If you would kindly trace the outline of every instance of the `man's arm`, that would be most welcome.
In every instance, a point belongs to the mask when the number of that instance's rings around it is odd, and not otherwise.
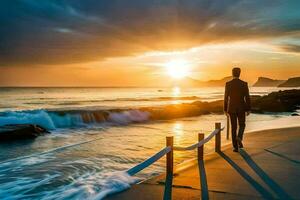
[[[250,112],[251,110],[251,103],[249,91],[248,85],[246,82],[245,100],[246,106],[246,108],[245,108],[247,112]]]
[[[226,82],[224,97],[224,104],[223,108],[225,113],[229,112],[228,111],[228,100],[229,94],[228,89],[228,85]]]

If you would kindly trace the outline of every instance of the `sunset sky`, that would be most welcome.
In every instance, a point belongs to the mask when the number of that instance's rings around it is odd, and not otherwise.
[[[219,79],[229,75],[232,67],[237,66],[242,67],[242,78],[252,83],[260,76],[265,76],[278,79],[286,79],[290,77],[300,76],[300,0],[159,0],[24,0],[1,0],[0,8],[0,86],[157,86],[166,86],[181,74],[200,80]]]

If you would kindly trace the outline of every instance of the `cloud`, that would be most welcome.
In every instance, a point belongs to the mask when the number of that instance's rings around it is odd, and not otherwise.
[[[287,44],[285,45],[281,45],[281,48],[284,50],[289,52],[300,53],[300,45]]]
[[[116,0],[27,0],[1,0],[0,5],[0,65],[9,65],[64,64],[86,62],[100,60],[110,57],[134,55],[146,51],[169,50],[178,50],[197,46],[211,42],[224,42],[236,40],[254,39],[265,37],[279,37],[291,34],[300,30],[300,14],[298,10],[300,3],[296,0],[262,0],[233,0],[221,1],[213,0],[209,1],[205,0]]]

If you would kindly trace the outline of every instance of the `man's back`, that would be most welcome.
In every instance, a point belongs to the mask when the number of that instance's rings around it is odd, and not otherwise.
[[[224,101],[224,110],[230,113],[232,113],[245,112],[250,110],[250,99],[248,86],[247,82],[245,82],[237,78],[234,79],[226,83]]]
[[[241,68],[234,67],[232,71],[233,80],[226,83],[224,99],[224,110],[227,116],[230,116],[231,126],[232,139],[233,149],[234,152],[238,152],[239,148],[243,148],[243,143],[242,143],[244,132],[246,125],[246,114],[249,115],[250,111],[250,98],[248,84],[245,82],[239,79],[241,71]],[[237,125],[239,125],[239,130],[237,135]]]

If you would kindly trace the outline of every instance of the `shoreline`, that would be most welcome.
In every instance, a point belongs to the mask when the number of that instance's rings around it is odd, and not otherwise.
[[[136,185],[160,185],[164,186],[165,182],[161,181],[166,179],[166,173],[163,173],[156,176],[147,179],[132,185],[129,189],[114,193],[110,194],[103,199],[118,199],[118,196],[122,195],[122,197],[127,197],[126,193],[128,192],[130,197],[130,192],[127,191],[133,190],[137,187],[139,187]],[[247,142],[253,138],[262,137],[260,136],[265,135],[272,134],[272,132],[300,132],[300,123],[298,126],[275,128],[260,130],[255,131],[245,132],[245,142]],[[197,158],[193,158],[182,162],[175,166],[174,167],[174,171],[173,176],[176,177],[182,172],[183,172],[195,167],[198,163],[198,162]],[[217,159],[216,154],[215,152],[207,152],[209,153],[204,153],[204,161],[205,163],[209,163]],[[221,146],[222,150],[222,152],[224,151],[231,150],[231,143],[226,144]],[[244,149],[250,148],[249,149],[254,147],[248,146]],[[287,135],[283,135],[280,137],[284,137]],[[224,135],[224,130],[223,133]]]
[[[282,131],[286,129],[299,129],[300,132],[300,123],[298,126],[294,126],[278,128],[267,129],[245,132],[244,138],[247,140],[247,136],[251,135],[250,137],[255,137],[255,135],[263,132],[276,131]],[[178,173],[187,169],[197,164],[197,158],[194,158],[187,160],[180,163],[175,166],[174,167],[174,174]],[[145,183],[149,181],[152,181],[152,179],[157,179],[163,177],[167,174],[163,173],[156,176],[152,177],[151,177],[136,184],[138,184]],[[212,155],[216,153],[214,152],[209,152],[205,153],[204,151],[204,161],[209,161],[214,156]],[[226,144],[221,146],[222,150],[226,150],[232,147],[231,141],[230,143]],[[230,141],[231,139],[231,134],[229,140]],[[225,132],[226,131],[221,132],[224,134]]]

